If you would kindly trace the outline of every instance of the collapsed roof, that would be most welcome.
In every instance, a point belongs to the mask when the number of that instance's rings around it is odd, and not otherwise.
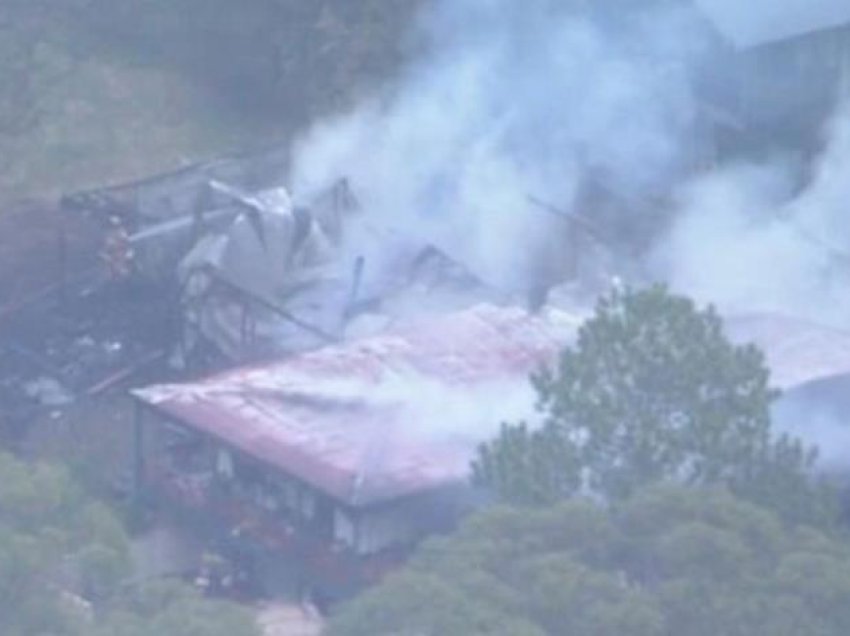
[[[465,267],[422,237],[398,229],[359,210],[346,182],[341,181],[304,208],[293,205],[285,188],[278,188],[249,195],[233,191],[233,196],[250,208],[220,228],[207,231],[188,249],[177,267],[186,324],[213,342],[233,360],[252,359],[305,351],[345,339],[379,332],[392,323],[403,323],[414,316],[461,309],[477,302],[502,302],[508,295],[485,284]],[[233,189],[211,182],[219,190]]]
[[[482,247],[470,248],[477,238],[449,226],[424,230],[413,220],[361,209],[348,181],[342,178],[309,200],[294,202],[284,187],[283,156],[273,153],[204,164],[134,184],[67,197],[65,208],[98,212],[102,218],[120,217],[132,246],[135,275],[177,286],[182,322],[181,342],[172,362],[184,364],[188,355],[210,344],[233,363],[302,352],[353,337],[373,334],[423,315],[461,310],[478,303],[542,305],[550,288],[571,280],[591,281],[586,287],[602,284],[605,258],[600,256],[599,240],[587,240],[581,265],[578,261],[578,234],[592,235],[576,217],[529,198],[529,231],[520,237],[510,233],[516,243],[511,264],[505,264],[501,254],[480,254]]]
[[[332,346],[264,366],[235,370],[192,384],[155,386],[134,392],[136,399],[164,414],[310,484],[349,506],[364,506],[428,490],[466,479],[477,444],[495,435],[502,421],[533,415],[535,398],[527,376],[553,359],[575,336],[579,321],[575,316],[554,310],[533,316],[520,309],[481,305],[462,312],[421,321],[408,328],[338,346]]]

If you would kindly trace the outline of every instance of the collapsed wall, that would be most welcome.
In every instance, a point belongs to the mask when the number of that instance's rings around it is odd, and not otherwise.
[[[173,295],[181,326],[173,360],[182,367],[199,348],[212,347],[232,362],[290,354],[350,338],[368,336],[425,314],[462,310],[480,302],[541,306],[556,285],[577,278],[577,223],[565,214],[538,204],[534,236],[517,237],[516,250],[527,253],[528,271],[506,277],[462,249],[469,237],[420,233],[361,209],[352,185],[344,178],[305,201],[293,201],[283,184],[283,151],[215,162],[128,185],[65,197],[65,210],[100,217],[108,268],[113,276],[154,281]],[[518,285],[505,283],[509,279],[523,282]]]

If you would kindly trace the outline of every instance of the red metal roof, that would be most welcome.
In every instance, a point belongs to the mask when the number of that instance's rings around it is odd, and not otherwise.
[[[477,444],[495,435],[502,421],[532,415],[534,399],[527,375],[555,357],[561,348],[573,340],[579,321],[570,315],[555,311],[533,316],[520,309],[483,305],[460,313],[436,317],[380,336],[318,350],[264,366],[233,370],[194,384],[159,385],[134,392],[137,398],[191,427],[207,433],[356,507],[415,493],[466,478]]]
[[[850,332],[810,322],[806,320],[773,313],[755,313],[730,316],[725,319],[726,332],[735,343],[753,343],[763,350],[771,374],[771,384],[784,391],[791,391],[808,383],[826,378],[850,374]]]

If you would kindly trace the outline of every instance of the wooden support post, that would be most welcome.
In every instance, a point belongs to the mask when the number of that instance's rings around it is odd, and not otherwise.
[[[133,504],[137,512],[141,511],[141,506],[143,502],[145,489],[146,458],[145,454],[144,415],[144,408],[138,401],[135,404],[134,423],[133,474]]]

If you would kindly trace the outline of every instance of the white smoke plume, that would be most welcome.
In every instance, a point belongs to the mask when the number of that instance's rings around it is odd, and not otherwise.
[[[348,176],[365,208],[394,224],[399,231],[426,236],[460,256],[476,270],[508,286],[524,286],[532,274],[534,256],[552,232],[544,213],[530,205],[529,195],[574,211],[583,179],[592,172],[623,197],[636,199],[663,188],[680,176],[691,149],[681,141],[688,138],[696,113],[688,78],[690,68],[708,48],[703,25],[685,10],[667,7],[638,14],[619,7],[602,16],[604,3],[569,3],[546,0],[440,0],[429,5],[420,22],[431,52],[412,66],[393,90],[336,120],[318,125],[298,144],[292,185],[296,198],[306,198],[339,177]]]
[[[679,3],[648,2],[639,13],[618,2],[557,2],[553,0],[434,0],[420,21],[431,52],[411,67],[391,90],[336,120],[321,123],[300,141],[294,158],[293,191],[303,201],[341,177],[348,177],[365,209],[392,225],[399,233],[431,239],[488,279],[515,288],[529,285],[536,272],[535,257],[552,249],[567,250],[564,240],[529,202],[529,195],[596,221],[600,210],[583,208],[582,187],[594,177],[625,201],[642,202],[657,192],[674,193],[672,225],[656,242],[642,268],[652,279],[669,282],[675,290],[718,305],[726,313],[774,311],[847,327],[850,310],[850,225],[843,219],[850,206],[850,107],[840,109],[825,134],[824,151],[803,180],[799,165],[784,158],[729,165],[693,178],[695,135],[701,111],[692,80],[694,72],[721,58],[706,25]],[[847,437],[832,422],[812,417],[822,423],[803,437],[818,444]],[[622,214],[642,215],[646,207],[625,205]],[[823,462],[831,467],[836,460],[830,455]],[[634,228],[645,219],[630,219]]]
[[[801,188],[797,184],[799,172],[795,167],[778,159],[757,165],[732,165],[685,185],[680,192],[677,220],[667,240],[659,244],[654,262],[656,274],[669,279],[673,286],[681,291],[718,304],[729,312],[763,310],[800,316],[846,328],[850,310],[850,227],[846,221],[850,205],[850,109],[850,105],[839,109],[827,131],[825,149],[813,165],[811,175]]]
[[[337,119],[317,124],[296,146],[292,184],[296,198],[304,200],[342,176],[349,177],[363,206],[399,233],[435,241],[486,279],[514,289],[527,287],[538,272],[536,260],[566,249],[563,228],[529,202],[529,196],[594,220],[601,210],[583,207],[582,188],[592,176],[628,203],[620,214],[635,215],[638,227],[646,210],[637,203],[657,192],[677,191],[672,230],[658,240],[646,268],[652,278],[670,282],[675,289],[731,311],[772,310],[837,323],[850,317],[850,294],[846,293],[850,251],[844,252],[850,230],[840,217],[850,199],[850,107],[840,112],[828,132],[830,140],[808,183],[798,192],[798,167],[779,158],[754,165],[731,165],[696,179],[690,178],[700,104],[694,92],[693,75],[721,57],[705,23],[684,3],[646,2],[640,12],[618,2],[557,2],[553,0],[436,0],[428,5],[417,26],[429,44],[427,56],[415,62],[390,90]]]

